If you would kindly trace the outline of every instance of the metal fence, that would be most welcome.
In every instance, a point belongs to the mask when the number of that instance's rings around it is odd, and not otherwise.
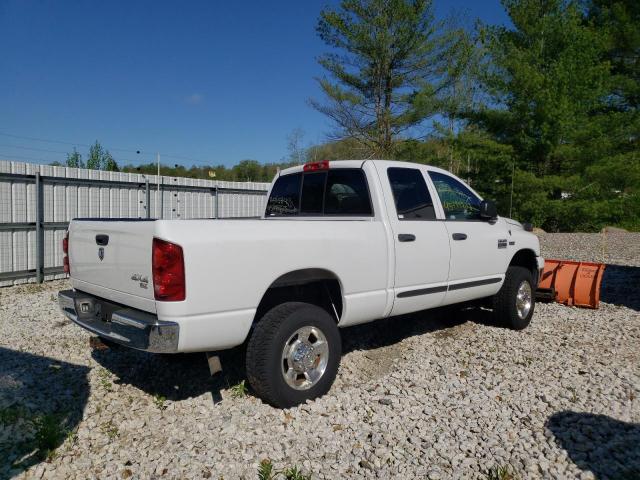
[[[0,286],[59,278],[63,278],[61,241],[70,220],[78,217],[123,218],[155,218],[174,219],[256,217],[262,214],[269,184],[253,182],[229,182],[162,176],[150,175],[100,171],[5,161],[0,161]]]

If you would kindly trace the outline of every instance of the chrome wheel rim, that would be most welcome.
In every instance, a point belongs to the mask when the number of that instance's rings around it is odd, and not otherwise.
[[[532,306],[532,290],[529,282],[525,280],[520,285],[517,292],[516,301],[516,307],[517,313],[520,319],[524,319],[528,316]]]
[[[285,344],[282,352],[281,365],[282,374],[286,384],[297,390],[306,390],[317,384],[326,371],[329,357],[329,350],[326,338],[322,331],[318,327],[307,326],[299,329],[291,335]]]

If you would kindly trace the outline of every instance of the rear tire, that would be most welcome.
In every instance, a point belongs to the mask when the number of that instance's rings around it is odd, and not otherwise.
[[[276,407],[283,408],[291,407],[323,395],[329,390],[336,376],[341,357],[341,338],[334,318],[325,310],[315,305],[298,302],[288,302],[277,306],[267,312],[257,324],[248,342],[246,360],[247,378],[255,393],[266,402]]]
[[[535,292],[533,278],[531,272],[526,268],[519,266],[509,266],[507,270],[504,282],[500,290],[493,298],[493,306],[494,318],[503,326],[516,330],[521,330],[527,327],[530,323],[534,312],[535,302]]]

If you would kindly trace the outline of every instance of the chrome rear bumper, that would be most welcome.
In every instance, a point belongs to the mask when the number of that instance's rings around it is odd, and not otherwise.
[[[58,302],[61,309],[68,318],[80,326],[103,338],[134,349],[158,353],[173,353],[178,351],[179,325],[173,322],[159,321],[155,315],[135,309],[130,309],[78,291],[71,290],[59,291]]]

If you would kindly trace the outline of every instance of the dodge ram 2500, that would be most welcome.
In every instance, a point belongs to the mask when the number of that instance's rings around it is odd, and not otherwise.
[[[283,408],[327,393],[335,378],[342,354],[339,328],[431,308],[482,299],[493,308],[495,318],[512,329],[523,329],[530,323],[534,310],[534,293],[543,263],[537,237],[515,221],[497,216],[495,204],[484,199],[456,176],[436,167],[402,162],[366,160],[310,163],[281,171],[273,181],[262,219],[129,220],[73,219],[64,240],[65,264],[74,289],[59,292],[59,303],[64,313],[74,322],[106,340],[137,349],[153,352],[216,352],[246,343],[246,374],[255,393],[269,403]]]

